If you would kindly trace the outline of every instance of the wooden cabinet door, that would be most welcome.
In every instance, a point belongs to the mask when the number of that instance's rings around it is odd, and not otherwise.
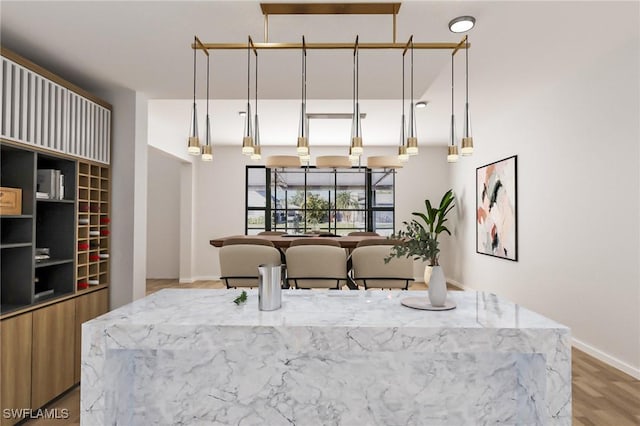
[[[81,324],[107,312],[108,312],[109,301],[107,288],[77,297],[76,300],[75,343],[74,383],[80,382],[81,357]]]
[[[33,341],[31,403],[32,408],[40,408],[52,399],[68,389],[74,384],[74,356],[75,300],[69,300],[51,305],[33,312]]]
[[[0,359],[1,369],[0,391],[1,395],[1,410],[10,409],[26,409],[31,407],[31,362],[32,340],[32,313],[27,313],[4,320],[0,323],[1,349]],[[16,424],[19,418],[11,419],[1,415],[1,426]]]

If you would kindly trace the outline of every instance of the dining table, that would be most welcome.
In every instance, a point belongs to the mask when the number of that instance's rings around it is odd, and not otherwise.
[[[254,238],[263,239],[272,242],[276,248],[284,249],[289,247],[291,242],[299,238],[321,240],[333,240],[338,242],[342,248],[350,249],[354,249],[361,241],[369,239],[380,239],[386,237],[380,236],[366,236],[362,235],[352,236],[324,236],[321,234],[302,234],[298,235],[292,234],[287,234],[283,235],[237,235],[215,238],[210,240],[210,244],[215,247],[222,247],[224,240],[240,238]]]

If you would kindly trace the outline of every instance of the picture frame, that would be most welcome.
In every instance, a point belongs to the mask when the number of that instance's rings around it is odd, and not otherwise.
[[[477,253],[513,261],[518,261],[518,238],[517,231],[518,227],[517,200],[517,155],[508,157],[476,168],[476,249]]]

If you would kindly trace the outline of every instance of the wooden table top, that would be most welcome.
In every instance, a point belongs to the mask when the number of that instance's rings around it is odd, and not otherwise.
[[[288,248],[293,240],[300,238],[304,238],[306,240],[314,240],[312,239],[324,240],[329,239],[337,241],[342,247],[352,249],[356,247],[359,242],[368,239],[380,239],[386,237],[378,236],[353,236],[331,237],[325,237],[305,235],[288,235],[283,236],[279,235],[252,235],[248,236],[244,235],[235,235],[233,236],[222,237],[210,240],[210,244],[215,247],[221,247],[224,241],[231,238],[257,238],[270,241],[278,248]]]

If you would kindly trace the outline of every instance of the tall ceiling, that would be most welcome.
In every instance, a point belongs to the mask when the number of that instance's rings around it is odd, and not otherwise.
[[[149,99],[187,99],[192,96],[192,52],[190,45],[195,34],[204,42],[245,43],[249,34],[256,41],[264,41],[264,21],[259,2],[250,1],[15,1],[2,0],[2,44],[70,79],[90,86],[117,85],[143,92]],[[390,42],[392,38],[392,17],[388,15],[273,15],[269,17],[269,42],[300,42],[303,34],[308,42],[352,42],[358,34],[362,42]],[[410,2],[402,3],[397,19],[397,40],[404,42],[413,34],[415,42],[458,42],[462,36],[450,32],[447,27],[449,20],[461,14],[482,15],[483,5],[471,2]],[[352,52],[344,50],[312,50],[307,57],[308,99],[350,99],[352,95]],[[360,97],[364,99],[396,99],[401,97],[401,50],[360,50]],[[261,99],[294,99],[300,96],[300,51],[288,50],[259,52],[259,89]],[[247,51],[214,51],[211,58],[212,94],[217,99],[240,99],[246,97]],[[417,50],[415,54],[414,96],[419,99],[449,60],[451,51]],[[198,51],[199,96],[204,97],[205,55]]]
[[[245,43],[249,34],[256,41],[263,41],[264,23],[259,1],[20,1],[2,0],[0,34],[3,45],[86,89],[100,93],[114,86],[135,90],[158,102],[168,119],[187,121],[192,90],[193,35],[209,43]],[[474,124],[499,126],[506,111],[544,92],[557,91],[562,82],[595,63],[606,62],[611,51],[622,49],[638,36],[638,2],[544,1],[440,1],[403,1],[397,19],[397,41],[407,40],[412,33],[416,42],[458,42],[462,37],[447,30],[448,20],[461,15],[474,15],[478,22],[470,34],[470,97]],[[367,117],[362,123],[367,145],[395,145],[399,135],[402,61],[400,50],[360,52],[360,94]],[[262,140],[265,145],[281,145],[295,139],[300,91],[300,51],[260,51],[259,82]],[[289,15],[269,18],[269,42],[300,42],[303,34],[308,42],[351,42],[358,34],[362,42],[390,42],[392,37],[391,16]],[[415,52],[415,98],[429,101],[429,107],[417,114],[420,145],[447,145],[451,110],[450,51],[419,50]],[[246,97],[246,50],[212,52],[212,98],[216,100],[214,120],[225,125],[214,126],[213,139],[221,144],[238,144],[243,122],[237,113]],[[310,51],[307,58],[309,112],[349,112],[352,93],[352,57],[350,51]],[[338,144],[348,140],[349,123],[315,120],[313,138],[324,144]],[[464,56],[456,54],[455,105],[460,133],[464,100]],[[198,51],[198,98],[205,99],[205,55]],[[184,110],[164,105],[174,99],[186,100]],[[175,138],[177,144],[184,144],[182,136]]]

